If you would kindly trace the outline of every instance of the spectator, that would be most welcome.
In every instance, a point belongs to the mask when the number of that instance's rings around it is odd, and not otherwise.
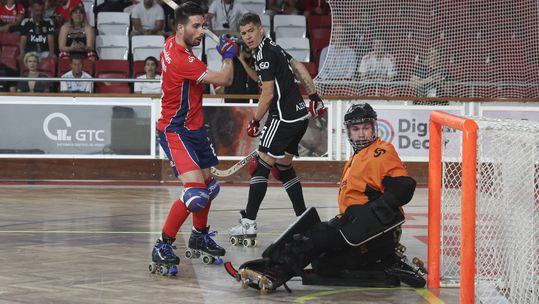
[[[16,0],[4,0],[0,5],[0,32],[17,32],[20,30],[19,26],[24,17],[25,13],[25,9],[23,5],[14,1]]]
[[[160,75],[156,74],[156,70],[158,65],[158,62],[156,58],[152,56],[150,56],[145,59],[144,63],[144,67],[145,75],[138,76],[137,79],[156,79],[160,80],[161,79]],[[134,87],[134,93],[151,94],[161,94],[161,82],[135,82]]]
[[[65,78],[92,79],[92,76],[87,73],[83,71],[83,58],[76,55],[70,56],[70,63],[71,71],[68,72],[61,76],[61,78]],[[71,81],[61,81],[60,86],[60,92],[83,93],[92,93],[93,89],[93,82]]]
[[[24,64],[28,70],[21,76],[31,78],[46,78],[50,76],[38,71],[39,57],[35,52],[31,52],[24,55]],[[17,92],[50,92],[50,83],[43,81],[20,81],[17,85]]]
[[[99,14],[99,12],[124,12],[125,8],[130,6],[134,3],[130,0],[104,0],[104,2],[100,4],[96,7],[94,9],[95,15]],[[137,0],[135,4],[139,2]]]
[[[265,14],[269,15],[272,17],[278,14],[280,14],[297,15],[299,12],[297,8],[297,1],[295,0],[267,0],[266,6],[267,8],[265,12]]]
[[[303,0],[304,12],[305,17],[309,17],[311,15],[325,16],[330,14],[330,8],[328,3],[324,0]]]
[[[439,49],[435,47],[431,47],[428,52],[427,59],[421,58],[412,73],[411,79],[411,84],[415,91],[416,96],[428,97],[447,96],[447,91],[444,85],[445,81],[449,80],[450,76],[448,70],[443,67],[441,63]]]
[[[57,12],[56,14],[55,8],[56,10],[57,1],[55,0],[44,0],[44,15],[43,13],[44,18],[48,18],[54,21],[56,20]]]
[[[56,24],[61,25],[63,24],[70,19],[71,15],[72,9],[77,6],[83,6],[81,0],[59,0],[59,2],[56,6],[55,9],[56,15],[57,13]]]
[[[19,76],[16,70],[15,70],[1,62],[0,63],[0,77],[17,77]],[[16,92],[17,83],[15,82],[4,81],[0,81],[0,92]]]
[[[214,0],[210,7],[207,15],[207,19],[208,25],[210,30],[226,30],[237,31],[237,23],[240,17],[249,11],[239,2],[235,2],[235,0]]]
[[[225,94],[259,94],[258,76],[254,70],[254,60],[251,52],[246,45],[242,45],[242,47],[238,50],[239,54],[233,58],[234,70],[233,78],[234,82],[230,86],[226,86],[223,90]],[[249,99],[225,99],[225,103],[248,103]]]
[[[21,24],[20,56],[19,61],[27,52],[35,52],[40,58],[55,57],[54,25],[51,19],[43,18],[44,4],[42,0],[34,0],[32,7],[31,17],[23,20]]]
[[[364,56],[361,61],[359,69],[361,80],[380,81],[390,81],[394,78],[396,74],[395,61],[392,55],[385,51],[385,45],[383,40],[378,38],[373,41],[373,50]]]
[[[93,27],[86,22],[86,15],[83,7],[75,6],[72,10],[70,19],[61,27],[58,39],[59,39],[59,44],[60,58],[68,58],[72,55],[76,54],[82,57],[88,57],[89,60],[95,61],[96,56],[94,52],[95,38],[95,32]]]
[[[133,32],[132,30],[131,35],[164,35],[164,11],[162,7],[153,0],[143,0],[143,1],[135,5],[131,14],[131,19],[133,27]]]
[[[318,70],[320,78],[328,79],[327,78],[343,80],[350,80],[355,78],[357,65],[356,53],[353,49],[346,45],[346,42],[342,40],[337,40],[335,44],[324,48],[320,54],[319,66]],[[348,63],[344,66],[341,66],[340,64],[343,60]],[[327,67],[324,68],[327,59]],[[330,55],[328,58],[328,52]]]

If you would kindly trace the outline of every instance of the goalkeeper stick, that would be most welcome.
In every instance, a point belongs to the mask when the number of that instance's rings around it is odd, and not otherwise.
[[[218,43],[219,41],[219,37],[214,33],[208,29],[205,29],[205,34],[211,38],[213,40]],[[175,10],[179,7],[177,3],[174,2],[174,0],[163,0],[168,6],[174,10]]]
[[[254,151],[250,152],[247,156],[231,167],[225,170],[220,170],[214,167],[212,167],[210,172],[215,176],[220,177],[226,177],[231,175],[235,173],[240,170],[243,166],[249,162],[251,158],[256,156],[257,154],[257,150],[252,150]]]

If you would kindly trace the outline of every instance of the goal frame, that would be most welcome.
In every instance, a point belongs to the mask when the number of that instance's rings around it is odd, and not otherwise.
[[[430,130],[429,140],[428,205],[428,288],[440,288],[441,213],[442,163],[442,127],[446,126],[462,131],[462,170],[461,221],[460,282],[460,303],[474,303],[475,293],[474,287],[475,273],[475,229],[476,207],[476,176],[477,140],[478,124],[472,119],[463,117],[436,110],[431,112],[429,124]]]

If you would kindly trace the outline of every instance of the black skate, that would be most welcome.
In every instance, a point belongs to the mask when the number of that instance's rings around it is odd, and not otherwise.
[[[152,273],[157,273],[163,276],[169,275],[174,276],[178,273],[178,269],[177,265],[179,265],[180,259],[174,254],[173,250],[177,247],[172,245],[173,240],[168,242],[158,239],[156,242],[152,251],[152,261],[149,266],[149,271]]]
[[[293,276],[292,272],[282,265],[271,265],[272,263],[267,259],[258,259],[256,260],[248,261],[240,266],[239,270],[234,269],[234,268],[230,262],[225,263],[225,270],[240,283],[242,288],[246,288],[250,287],[259,290],[261,295],[265,295],[283,285],[288,292],[291,290],[286,286],[286,282]]]
[[[407,248],[399,244],[395,252],[395,263],[391,266],[386,269],[386,272],[391,275],[398,277],[400,281],[412,287],[417,288],[422,288],[426,285],[426,281],[424,277],[427,273],[427,271],[424,267],[424,263],[418,258],[414,257],[411,264],[404,252]]]
[[[203,263],[208,265],[213,264],[220,264],[224,262],[220,257],[225,255],[226,252],[225,249],[215,243],[215,241],[210,237],[214,237],[217,233],[217,231],[208,232],[210,227],[207,227],[200,231],[193,229],[189,241],[188,248],[185,252],[185,257],[191,259],[202,257]]]

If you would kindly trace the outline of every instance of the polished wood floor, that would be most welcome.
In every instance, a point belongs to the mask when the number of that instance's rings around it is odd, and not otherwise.
[[[431,290],[407,288],[383,289],[344,287],[303,286],[299,279],[290,282],[291,294],[282,289],[263,297],[253,289],[243,290],[225,271],[222,265],[204,265],[201,260],[182,259],[178,277],[162,277],[148,272],[147,268],[153,243],[158,236],[171,203],[180,193],[181,187],[163,186],[90,186],[68,185],[0,185],[0,303],[246,303],[454,303],[458,303],[458,289]],[[239,210],[246,204],[248,187],[223,187],[210,212],[211,229],[221,232],[215,239],[227,249],[226,259],[237,265],[247,260],[259,257],[266,246],[295,219],[288,198],[282,187],[270,187],[258,217],[260,246],[256,248],[234,247],[228,243],[227,230],[238,222]],[[403,239],[409,257],[418,256],[426,260],[426,189],[418,189],[413,202],[406,207],[407,219]],[[328,219],[336,214],[337,187],[304,187],[304,193],[308,205],[317,207],[321,217]],[[182,228],[176,243],[178,256],[182,256],[190,233],[190,218]]]

